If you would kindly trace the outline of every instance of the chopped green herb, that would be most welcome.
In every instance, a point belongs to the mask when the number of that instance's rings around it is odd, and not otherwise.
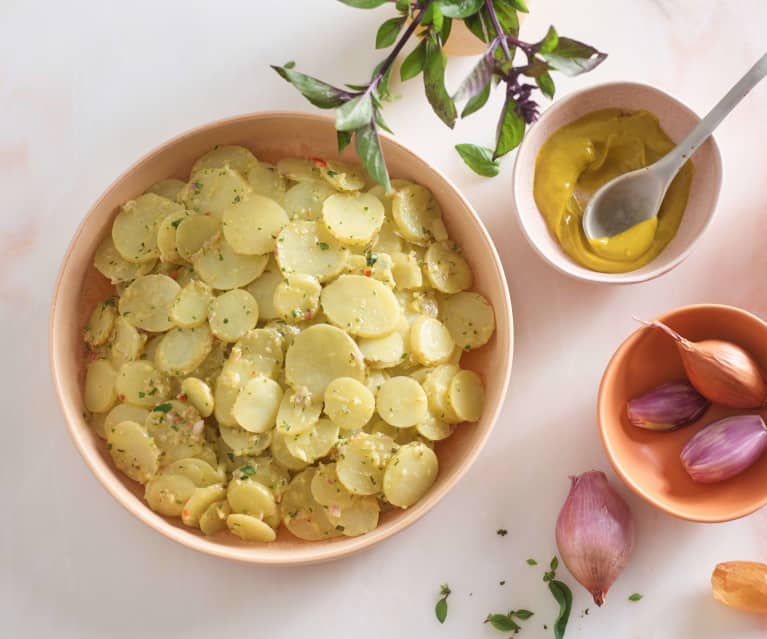
[[[328,169],[327,174],[329,177],[334,177],[339,174],[338,173],[338,172],[333,170],[329,170]]]
[[[143,391],[139,391],[138,393],[138,397],[140,398],[144,398],[145,397],[145,393]]]
[[[180,224],[183,220],[183,218],[178,218],[171,223],[171,226],[175,229],[177,229]]]
[[[233,203],[237,203],[241,201],[241,197],[240,195],[236,195],[233,199]]]
[[[490,623],[492,627],[501,632],[515,632],[520,630],[522,628],[512,619],[511,614],[490,613],[485,619],[484,623]]]
[[[256,473],[256,469],[250,464],[247,464],[239,468],[240,479],[244,479],[252,476]]]
[[[329,250],[329,244],[325,242],[318,242],[318,245],[321,250]]]
[[[153,411],[158,412],[168,413],[173,407],[171,403],[162,403],[154,407]]]
[[[435,606],[435,614],[439,623],[444,624],[447,616],[448,610],[447,598],[452,593],[448,585],[449,584],[442,584],[440,588],[440,597]]]
[[[497,528],[496,534],[500,536],[505,536],[508,534],[508,530],[507,529],[499,528],[498,530]]]
[[[335,529],[338,531],[343,532],[345,529],[345,527],[341,525],[336,525]]]
[[[634,593],[628,597],[628,601],[636,602],[640,601],[643,597],[644,596],[639,593]]]
[[[538,563],[535,559],[531,558],[528,558],[526,561],[527,564],[531,566],[534,566],[538,564]]]
[[[366,263],[368,267],[373,267],[379,259],[378,255],[374,254],[371,252],[367,252],[366,255]]]

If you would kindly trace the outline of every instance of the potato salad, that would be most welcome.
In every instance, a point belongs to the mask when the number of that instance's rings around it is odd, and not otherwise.
[[[271,166],[242,146],[218,146],[196,160],[188,180],[164,179],[119,208],[111,230],[95,252],[95,268],[114,285],[115,293],[94,308],[83,334],[88,349],[83,398],[93,430],[103,439],[117,469],[143,486],[146,502],[153,510],[212,536],[225,530],[254,543],[275,541],[280,526],[304,541],[360,535],[375,529],[382,511],[411,507],[428,492],[439,473],[438,445],[464,423],[480,420],[484,398],[483,379],[475,372],[461,367],[462,353],[484,346],[492,337],[496,323],[491,303],[472,289],[472,272],[459,247],[449,239],[439,203],[430,190],[409,181],[393,180],[391,194],[372,184],[362,169],[334,160],[286,158]]]

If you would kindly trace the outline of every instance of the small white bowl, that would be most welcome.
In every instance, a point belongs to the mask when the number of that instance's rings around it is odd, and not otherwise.
[[[624,82],[601,84],[569,95],[553,103],[529,130],[517,152],[513,174],[513,195],[521,228],[533,248],[551,265],[565,274],[578,279],[596,282],[625,284],[650,280],[671,270],[689,256],[698,240],[712,221],[722,182],[722,169],[720,152],[713,138],[709,138],[692,157],[695,168],[689,199],[678,232],[666,248],[650,263],[639,269],[624,273],[601,273],[581,266],[568,257],[550,233],[534,199],[533,190],[536,157],[542,145],[555,131],[593,111],[609,108],[650,111],[657,116],[663,129],[674,141],[679,142],[701,120],[696,114],[678,100],[655,88],[644,84]]]

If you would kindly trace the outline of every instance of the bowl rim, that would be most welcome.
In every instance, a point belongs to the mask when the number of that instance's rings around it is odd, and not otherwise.
[[[603,373],[598,392],[597,407],[597,422],[601,441],[607,457],[616,473],[631,490],[653,506],[665,513],[683,520],[700,523],[720,523],[735,520],[749,515],[767,505],[767,488],[764,492],[763,496],[751,504],[735,510],[708,515],[691,515],[685,511],[673,508],[644,488],[624,467],[618,458],[606,432],[607,408],[607,393],[606,389],[608,377],[612,377],[618,359],[622,359],[635,345],[645,328],[641,326],[626,337],[611,357]],[[755,320],[767,330],[767,321],[745,309],[725,304],[701,303],[677,307],[660,315],[656,319],[667,322],[679,314],[704,310],[718,309],[739,316],[744,319]]]
[[[512,171],[512,193],[517,220],[528,243],[543,260],[559,272],[577,280],[608,284],[634,284],[653,280],[665,274],[678,266],[689,257],[700,240],[705,235],[717,214],[723,179],[721,152],[714,133],[709,138],[712,145],[714,168],[719,177],[711,206],[711,212],[700,231],[676,258],[643,274],[636,274],[640,269],[623,273],[603,273],[598,271],[576,272],[555,262],[533,237],[518,204],[517,191],[521,151],[530,138],[525,136],[516,154]],[[691,116],[698,122],[702,119],[696,112],[678,99],[655,86],[639,82],[625,81],[615,81],[595,84],[568,94],[550,105],[533,126],[552,118],[554,113],[589,94],[597,91],[636,88],[653,93],[672,103],[681,111]]]
[[[277,118],[301,119],[321,124],[333,124],[333,119],[325,115],[287,110],[272,110],[247,113],[218,119],[184,130],[143,153],[114,179],[101,193],[89,208],[78,225],[61,260],[51,298],[48,327],[48,352],[51,375],[57,399],[72,441],[91,472],[102,486],[121,506],[157,533],[188,548],[212,556],[249,564],[272,566],[293,566],[320,563],[348,556],[388,539],[412,525],[437,505],[468,472],[487,443],[505,404],[510,378],[514,352],[514,324],[509,287],[498,251],[484,223],[468,200],[448,176],[391,135],[382,132],[380,136],[404,153],[426,164],[452,191],[473,218],[491,261],[494,274],[501,284],[502,309],[495,309],[496,315],[501,311],[508,319],[508,352],[501,375],[500,400],[487,412],[488,426],[471,452],[462,456],[453,475],[433,492],[427,493],[428,499],[404,513],[396,523],[384,531],[380,527],[364,535],[346,538],[345,543],[316,544],[316,550],[294,557],[268,551],[269,545],[233,546],[218,543],[168,523],[163,517],[159,524],[154,514],[141,499],[125,499],[118,487],[114,470],[106,466],[104,471],[96,462],[97,451],[86,439],[84,430],[75,425],[77,411],[68,405],[62,390],[62,374],[57,353],[58,302],[62,294],[62,284],[73,254],[83,232],[108,194],[130,175],[160,152],[186,139],[216,128],[254,120]]]

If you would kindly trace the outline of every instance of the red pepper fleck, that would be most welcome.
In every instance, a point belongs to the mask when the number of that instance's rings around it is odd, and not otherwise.
[[[174,271],[170,273],[170,277],[174,280],[177,280],[178,276],[178,271]]]
[[[372,273],[371,269],[367,268],[363,270],[363,275],[370,277],[372,274]]]
[[[183,394],[179,394],[177,397],[178,400],[183,402],[187,400],[187,396],[186,395],[182,393]]]
[[[209,216],[211,216],[211,212],[210,211],[206,211],[204,215]]]
[[[182,516],[184,517],[188,517],[189,516],[189,512],[188,509],[184,509],[182,512]]]
[[[310,159],[315,165],[319,167],[323,167],[323,168],[327,166],[327,162],[326,161],[322,159],[317,157],[314,157]]]
[[[303,318],[305,321],[308,320],[312,319],[314,315],[314,313],[310,311],[306,311],[304,314]]]
[[[118,395],[118,399],[121,401],[125,401],[125,395],[121,393],[121,394]]]

